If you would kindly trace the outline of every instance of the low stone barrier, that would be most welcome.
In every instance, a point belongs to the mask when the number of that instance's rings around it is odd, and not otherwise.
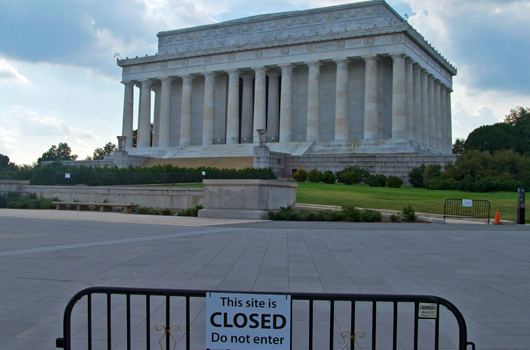
[[[32,193],[36,193],[39,198],[52,198],[56,197],[63,202],[72,202],[76,201],[85,202],[96,202],[103,203],[105,200],[112,203],[133,203],[143,207],[154,208],[165,208],[175,210],[186,209],[203,203],[204,190],[200,188],[166,187],[150,186],[41,186],[29,185],[29,181],[0,180],[0,193],[7,192]]]
[[[204,208],[198,212],[198,217],[211,218],[259,219],[257,220],[268,219],[268,211],[295,204],[296,198],[296,183],[274,180],[202,180],[205,186],[204,191],[204,200],[203,204]]]

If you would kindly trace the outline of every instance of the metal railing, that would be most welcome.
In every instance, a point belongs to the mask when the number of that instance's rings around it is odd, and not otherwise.
[[[470,346],[474,350],[475,344],[468,341],[466,323],[460,311],[449,301],[436,296],[288,293],[291,297],[291,309],[296,318],[291,317],[291,340],[290,349],[301,349],[346,348],[395,349],[403,347],[408,349],[429,348],[437,350],[441,347],[465,350]],[[111,349],[121,342],[129,350],[133,342],[138,349],[138,341],[145,342],[145,350],[154,347],[168,350],[178,348],[191,349],[191,339],[205,339],[205,322],[203,318],[205,298],[209,291],[197,290],[152,289],[108,287],[91,287],[78,292],[67,304],[64,315],[63,338],[57,338],[55,346],[69,350],[77,347],[72,346],[73,334],[82,349],[104,348]],[[76,321],[84,320],[81,325],[71,323],[74,314]],[[283,295],[287,293],[256,293],[250,294],[272,294]],[[86,299],[86,304],[77,305],[81,299]],[[82,311],[73,312],[76,304]],[[123,321],[117,320],[117,316],[125,316]],[[355,327],[366,327],[365,332]],[[423,313],[426,308],[431,314]],[[440,345],[442,336],[445,343]],[[154,330],[163,332],[157,334]]]
[[[444,207],[444,220],[447,218],[464,218],[483,219],[487,219],[488,225],[490,221],[490,202],[487,200],[463,199],[457,199],[451,198],[445,200]]]
[[[177,147],[164,156],[164,158],[170,158],[180,151],[181,150],[186,146],[186,142],[182,143]]]
[[[305,138],[301,138],[290,151],[289,154],[292,154],[298,150],[303,144],[305,142]]]

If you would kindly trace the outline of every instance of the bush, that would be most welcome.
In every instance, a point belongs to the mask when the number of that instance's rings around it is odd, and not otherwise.
[[[386,182],[386,186],[390,188],[400,188],[403,184],[403,180],[402,182],[401,178],[395,176],[391,176],[389,177],[388,177]]]
[[[336,182],[336,178],[332,171],[327,170],[329,171],[325,171],[322,175],[322,182],[326,183],[327,184],[333,184]]]
[[[365,209],[360,212],[360,214],[361,220],[367,222],[374,222],[381,221],[381,218],[382,216],[380,212],[368,209]]]
[[[54,209],[55,205],[51,203],[58,200],[57,198],[49,199],[43,199],[37,198],[36,194],[32,193],[24,194],[12,192],[8,192],[0,196],[0,207],[8,208],[25,209]]]
[[[372,187],[385,187],[387,179],[385,175],[379,174],[375,174],[377,175],[370,175],[366,181],[367,184]]]
[[[352,222],[360,222],[361,220],[361,212],[360,210],[355,208],[352,206],[342,206],[342,209],[346,216],[346,220]]]
[[[182,210],[177,213],[177,216],[181,216],[198,217],[198,212],[200,209],[204,209],[202,205],[196,205],[195,207]]]
[[[401,217],[401,213],[399,212],[396,214],[391,214],[389,217],[390,221],[395,222],[399,221],[400,217]]]
[[[441,170],[441,166],[436,164],[436,165],[431,164],[426,167],[423,174],[423,179],[424,183],[433,178],[440,177],[442,174]]]
[[[458,185],[458,182],[453,179],[434,178],[429,180],[425,183],[425,188],[435,190],[456,190]]]
[[[355,183],[359,183],[357,175],[352,171],[345,171],[347,172],[342,172],[339,176],[338,174],[337,180],[339,183],[343,183],[347,185],[351,185]]]
[[[409,205],[405,207],[404,207],[401,213],[401,215],[404,221],[408,222],[412,222],[416,221],[417,217],[417,216],[414,209]]]
[[[319,183],[321,180],[322,174],[319,170],[315,169],[313,169],[309,172],[308,176],[308,180],[313,183]]]
[[[471,174],[466,175],[464,179],[458,182],[457,189],[463,191],[468,191],[473,192],[475,191],[475,187],[473,177]]]
[[[45,185],[66,184],[70,185],[81,184],[92,186],[127,185],[164,183],[177,183],[200,182],[204,179],[277,179],[270,169],[256,169],[250,168],[238,170],[234,169],[221,169],[208,167],[190,168],[186,168],[169,165],[160,165],[142,168],[138,167],[132,167],[121,169],[115,167],[109,168],[95,168],[82,166],[76,167],[70,167],[63,165],[58,161],[49,165],[43,166],[37,166],[33,171],[30,183],[34,185]],[[71,179],[64,179],[64,173],[71,173]],[[202,175],[203,170],[207,175]]]
[[[340,177],[343,173],[348,172],[353,172],[355,175],[355,182],[353,183],[357,183],[366,182],[367,178],[371,175],[369,171],[366,169],[361,168],[356,166],[352,167],[348,167],[343,170],[339,172],[337,172],[336,176],[338,180],[338,182],[342,182],[340,179]]]
[[[308,177],[308,174],[306,170],[302,168],[299,168],[293,175],[293,179],[298,182],[306,182]]]
[[[423,175],[426,167],[423,163],[420,167],[416,167],[411,170],[408,175],[409,181],[413,187],[417,188],[421,188],[424,187],[424,179]]]

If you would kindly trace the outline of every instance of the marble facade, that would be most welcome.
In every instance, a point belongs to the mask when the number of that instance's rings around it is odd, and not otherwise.
[[[158,33],[158,53],[151,56],[121,59],[117,63],[122,69],[122,82],[125,86],[122,135],[126,137],[126,150],[134,154],[169,158],[187,146],[235,145],[246,144],[250,147],[259,143],[257,129],[267,129],[268,144],[289,145],[288,150],[297,142],[310,143],[306,153],[405,153],[450,154],[452,142],[451,125],[451,105],[452,79],[457,70],[383,0],[372,1],[301,11],[262,15],[225,22]],[[137,147],[132,148],[133,116],[135,108],[138,112]],[[139,93],[139,106],[134,106],[134,93]],[[150,128],[152,122],[154,126],[152,143]]]

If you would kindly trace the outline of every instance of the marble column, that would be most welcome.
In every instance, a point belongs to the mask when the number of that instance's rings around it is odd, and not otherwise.
[[[214,141],[215,100],[215,73],[211,72],[204,73],[205,79],[204,101],[203,120],[203,130],[202,145],[213,145]]]
[[[153,136],[152,145],[153,147],[157,147],[159,146],[160,124],[160,116],[161,94],[161,89],[160,85],[157,84],[156,86],[152,86],[152,91],[153,91],[155,95],[154,104],[153,127]]]
[[[452,114],[451,95],[452,91],[449,87],[447,90],[446,104],[447,102],[447,113],[446,115],[447,125],[446,131],[447,133],[445,142],[446,152],[444,152],[448,154],[452,153],[452,140],[453,142],[452,135]]]
[[[422,68],[421,72],[422,100],[422,133],[423,145],[429,146],[429,132],[430,128],[429,121],[429,93],[428,74],[426,70]]]
[[[363,57],[366,63],[365,80],[365,100],[364,123],[364,139],[376,139],[379,137],[378,130],[378,102],[377,69],[377,63],[379,59],[377,55],[368,55]]]
[[[440,99],[441,109],[441,116],[440,131],[441,129],[440,138],[441,142],[440,149],[441,152],[446,153],[445,141],[447,137],[447,117],[446,119],[447,113],[447,98],[446,87],[443,83],[440,88],[440,95],[441,101]]]
[[[320,141],[320,88],[319,90],[320,82],[320,70],[321,62],[317,61],[307,62],[308,67],[308,94],[307,117],[307,141]]]
[[[134,93],[134,87],[135,83],[128,81],[122,81],[122,85],[123,83],[125,88],[124,95],[123,117],[122,128],[122,136],[126,136],[126,149],[132,148],[132,144],[133,126],[133,115]]]
[[[336,105],[335,114],[335,140],[340,141],[344,141],[348,140],[348,135],[349,131],[348,122],[349,113],[348,104],[348,69],[349,59],[339,59],[334,61],[337,66],[335,107]]]
[[[280,119],[279,142],[292,142],[292,74],[294,66],[292,65],[281,65],[282,73],[281,89],[280,104]]]
[[[239,78],[240,74],[239,70],[231,70],[233,71],[228,71],[229,77],[228,97],[227,116],[227,129],[226,144],[239,144]]]
[[[160,78],[162,83],[161,88],[161,94],[160,117],[159,146],[160,147],[170,147],[171,131],[171,120],[170,116],[171,102],[171,86],[173,79],[169,77]]]
[[[182,77],[183,82],[182,91],[181,118],[180,141],[180,145],[191,145],[192,135],[192,89],[194,76],[187,75]]]
[[[441,102],[440,81],[435,79],[434,84],[434,109],[435,113],[434,114],[435,121],[430,129],[434,131],[434,143],[433,148],[441,152]]]
[[[140,108],[138,128],[137,137],[137,147],[142,148],[146,148],[151,146],[151,129],[150,131],[151,124],[151,90],[152,80],[147,79],[141,80],[140,103]]]
[[[396,54],[391,56],[393,60],[393,79],[392,110],[392,139],[403,139],[407,138],[406,92],[405,79],[405,58],[404,54]]]
[[[406,88],[405,86],[406,96],[406,112],[407,134],[406,138],[409,140],[414,141],[414,91],[413,68],[413,61],[409,58],[405,58],[405,80]]]
[[[279,79],[280,73],[277,71],[266,72],[269,78],[268,93],[267,123],[268,137],[272,142],[279,142],[279,120],[280,116],[279,111],[280,111],[279,86]]]
[[[436,111],[435,113],[434,92],[434,77],[431,73],[428,76],[428,91],[429,97],[428,101],[429,105],[428,128],[427,130],[429,135],[429,141],[428,145],[432,148],[435,148],[435,117]]]
[[[252,74],[242,74],[241,77],[243,81],[242,101],[241,122],[241,142],[246,143],[250,142],[253,134],[252,130],[253,114],[253,80],[254,78]]]
[[[266,123],[266,67],[256,67],[258,68],[253,68],[255,72],[254,104],[253,141],[254,145],[259,145],[259,134],[257,130],[267,128]]]
[[[414,82],[413,86],[414,102],[414,141],[419,144],[423,144],[423,140],[422,105],[422,80],[421,67],[417,64],[413,64],[413,76]]]

